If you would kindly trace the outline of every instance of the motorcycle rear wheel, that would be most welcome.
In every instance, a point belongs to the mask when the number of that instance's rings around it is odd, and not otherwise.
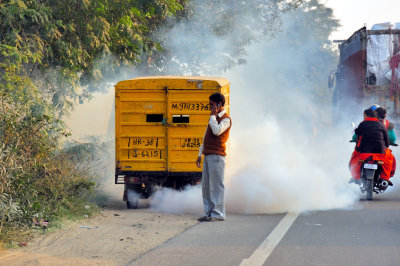
[[[366,182],[366,188],[367,196],[367,200],[372,200],[373,196],[373,189],[374,183],[372,179],[367,179]]]

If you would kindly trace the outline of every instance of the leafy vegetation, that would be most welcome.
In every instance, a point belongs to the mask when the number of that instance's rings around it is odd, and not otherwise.
[[[77,212],[77,207],[82,205],[88,194],[94,187],[94,174],[89,167],[77,168],[68,151],[59,149],[61,136],[68,135],[63,128],[62,122],[54,118],[53,108],[39,98],[40,94],[36,88],[29,80],[21,78],[12,71],[4,71],[0,85],[2,109],[0,117],[0,236],[6,236],[4,228],[15,227],[31,224],[33,219],[53,220],[65,214]],[[80,159],[85,159],[82,155]]]
[[[150,54],[161,49],[160,45],[150,38],[150,33],[169,17],[177,15],[185,1],[165,0],[142,1],[124,0],[76,0],[70,1],[6,0],[0,2],[0,176],[0,240],[10,235],[10,230],[31,225],[34,220],[49,220],[53,222],[61,217],[85,213],[85,206],[96,185],[96,180],[98,173],[93,165],[93,155],[101,146],[76,143],[63,148],[63,143],[69,135],[62,121],[63,116],[72,108],[76,101],[82,102],[90,97],[92,92],[99,89],[100,83],[109,75],[114,75],[119,67],[138,65],[142,54]],[[107,57],[106,64],[99,64],[99,59]]]
[[[8,60],[17,60],[22,61],[17,70],[38,87],[46,98],[51,100],[51,104],[61,111],[72,107],[74,100],[82,101],[90,97],[90,93],[98,89],[100,83],[104,78],[115,75],[120,66],[133,66],[140,62],[140,57],[143,52],[149,54],[161,49],[160,45],[150,38],[150,33],[169,17],[177,14],[183,7],[184,0],[151,0],[147,1],[133,0],[98,0],[94,1],[82,0],[63,1],[15,0],[0,1],[0,47],[1,61]],[[105,63],[99,63],[99,58],[106,58]]]

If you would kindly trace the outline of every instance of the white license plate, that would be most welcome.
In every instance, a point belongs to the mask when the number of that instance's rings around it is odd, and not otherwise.
[[[365,165],[364,163],[364,168],[367,169],[372,169],[376,170],[378,167],[378,165],[376,164],[370,164],[366,163]]]

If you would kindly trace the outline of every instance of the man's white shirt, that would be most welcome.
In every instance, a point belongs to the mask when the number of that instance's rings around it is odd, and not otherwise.
[[[218,136],[220,135],[224,132],[231,126],[231,122],[229,118],[225,118],[221,120],[219,124],[218,123],[215,115],[211,115],[209,121],[208,125],[209,124],[212,131],[214,135]],[[203,141],[199,148],[199,155],[197,156],[201,156],[203,152],[204,148],[204,145],[203,145],[206,132],[203,137]],[[225,108],[224,110],[223,110],[217,114],[220,117],[222,117],[226,112]]]

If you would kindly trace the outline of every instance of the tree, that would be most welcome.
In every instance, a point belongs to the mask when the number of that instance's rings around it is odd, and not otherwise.
[[[6,50],[13,49],[17,52],[24,52],[26,60],[20,66],[18,73],[31,80],[59,111],[71,109],[74,100],[83,100],[89,98],[92,92],[98,90],[102,81],[106,78],[115,74],[121,66],[134,66],[138,64],[142,53],[151,54],[155,51],[161,49],[160,45],[149,37],[151,33],[170,16],[174,16],[182,9],[182,5],[187,0],[151,0],[147,1],[131,0],[101,0],[91,1],[85,0],[59,1],[49,0],[45,1],[33,0],[7,0],[0,3],[0,60],[4,62],[11,59]],[[107,57],[107,63],[99,63],[101,57]]]

